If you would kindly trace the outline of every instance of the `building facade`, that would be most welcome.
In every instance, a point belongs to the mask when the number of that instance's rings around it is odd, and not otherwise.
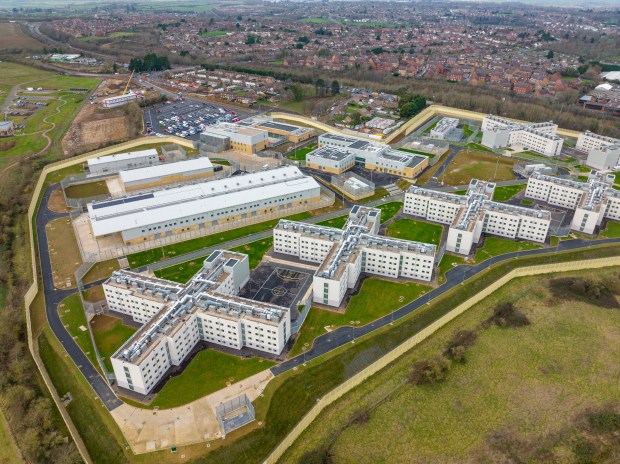
[[[591,173],[587,182],[581,182],[554,177],[535,172],[529,177],[525,196],[533,199],[574,211],[570,229],[583,233],[594,234],[596,226],[600,226],[604,218],[616,221],[620,220],[620,191],[613,189],[614,175],[599,173]]]
[[[483,132],[482,145],[495,150],[503,148],[521,148],[525,150],[529,150],[548,157],[559,156],[561,152],[564,140],[556,135],[558,126],[551,121],[542,123],[520,123],[496,116],[492,115],[487,115],[483,120],[481,128]]]
[[[89,203],[87,207],[91,228],[95,237],[105,236],[119,233],[126,244],[137,243],[212,226],[254,218],[262,214],[286,215],[293,208],[312,209],[314,204],[321,199],[321,187],[312,177],[306,176],[296,167],[288,166],[265,171],[147,193],[137,194],[118,199]]]
[[[129,271],[116,271],[103,285],[110,309],[132,316],[134,320],[145,323],[111,358],[118,386],[143,394],[148,394],[165,376],[172,367],[180,365],[193,350],[199,342],[206,342],[237,350],[247,347],[273,355],[281,353],[291,335],[290,313],[287,308],[238,297],[239,291],[249,279],[249,260],[247,255],[223,250],[214,251],[204,262],[202,269],[185,285],[149,277]]]
[[[148,149],[137,151],[110,155],[92,158],[87,160],[88,171],[92,174],[113,174],[123,170],[142,168],[156,165],[160,163],[159,155],[156,149]]]
[[[186,182],[205,180],[212,176],[216,170],[222,170],[221,166],[214,167],[208,157],[201,157],[192,159],[129,170],[123,170],[119,172],[119,177],[121,181],[123,189],[127,192],[140,189],[158,188],[164,185],[175,183],[188,183]]]
[[[393,278],[406,278],[429,282],[432,278],[436,249],[435,245],[378,236],[381,210],[357,205],[352,208],[347,222],[343,229],[315,225],[285,220],[280,220],[274,231],[274,251],[280,253],[294,256],[299,259],[320,264],[313,278],[313,298],[315,303],[331,306],[340,307],[347,291],[355,287],[362,273]]]
[[[479,242],[483,233],[514,239],[522,239],[541,243],[545,241],[551,221],[551,214],[547,211],[536,210],[492,201],[495,184],[472,179],[466,195],[457,195],[411,186],[405,194],[403,212],[435,222],[449,225],[446,250],[467,256],[471,251],[472,247]]]
[[[253,154],[265,150],[268,146],[268,131],[231,123],[221,123],[216,125],[208,127],[201,133],[200,140],[208,146],[214,145],[222,145],[224,151],[230,149],[246,154]]]

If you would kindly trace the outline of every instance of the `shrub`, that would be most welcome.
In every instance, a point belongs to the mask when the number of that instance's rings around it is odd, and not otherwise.
[[[332,460],[331,456],[327,448],[319,448],[307,452],[302,455],[298,460],[298,464],[331,464]]]
[[[474,331],[462,330],[456,332],[448,343],[443,354],[449,359],[460,362],[464,362],[465,358],[464,356],[466,351],[469,347],[473,346],[477,338],[477,334]]]
[[[500,327],[521,327],[529,325],[530,323],[529,319],[510,302],[499,303],[494,309],[493,314],[487,321],[489,323],[494,324]]]
[[[414,363],[412,371],[409,374],[409,381],[415,385],[428,385],[437,383],[443,380],[449,368],[449,364],[445,358],[440,356]]]
[[[363,424],[368,423],[371,417],[370,413],[367,409],[363,409],[352,421],[353,424]]]

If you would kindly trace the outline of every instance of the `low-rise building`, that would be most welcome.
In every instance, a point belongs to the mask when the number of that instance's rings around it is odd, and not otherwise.
[[[347,291],[355,287],[361,273],[397,278],[402,277],[429,282],[432,278],[436,249],[435,245],[423,243],[378,236],[381,210],[357,205],[352,208],[345,227],[340,229],[285,220],[280,221],[274,231],[274,251],[294,256],[302,260],[317,263],[321,263],[313,278],[313,300],[317,303],[336,307],[340,306]]]
[[[590,234],[595,233],[595,228],[601,224],[603,219],[620,220],[620,191],[613,189],[614,175],[595,172],[591,173],[587,182],[582,182],[550,176],[535,172],[529,178],[525,193],[526,197],[545,202],[552,205],[574,210],[574,215],[570,226],[572,230]]]
[[[548,157],[559,156],[561,152],[564,140],[556,135],[558,126],[551,121],[542,123],[520,123],[496,116],[492,115],[488,115],[483,119],[482,126],[483,135],[481,143],[482,145],[492,149],[509,148],[516,148],[525,150],[529,150]]]
[[[102,104],[103,108],[110,109],[108,108],[113,108],[121,106],[137,101],[140,96],[132,91],[129,91],[128,93],[116,96],[108,97],[103,99]]]
[[[492,201],[495,184],[472,179],[466,195],[458,195],[411,186],[405,194],[403,212],[435,222],[449,225],[446,247],[447,251],[468,255],[474,245],[479,242],[483,233],[509,238],[527,240],[541,243],[545,241],[551,221],[551,212],[510,205]]]
[[[429,164],[428,157],[421,155],[392,149],[389,145],[373,142],[358,138],[327,133],[320,135],[318,141],[319,149],[326,147],[339,150],[354,156],[354,163],[363,166],[368,169],[412,179],[418,176]],[[313,164],[317,168],[327,170],[332,167],[328,158],[314,157]],[[350,159],[342,154],[348,163]]]
[[[306,167],[327,172],[334,174],[340,174],[354,167],[355,163],[355,155],[353,154],[337,148],[326,146],[324,146],[311,152],[306,155]]]
[[[218,249],[203,262],[203,268],[184,286],[162,279],[153,278],[129,271],[117,271],[103,284],[104,290],[110,309],[132,316],[134,320],[145,323],[111,358],[116,380],[119,386],[142,394],[148,394],[165,376],[172,367],[181,365],[199,342],[206,342],[237,350],[246,347],[273,355],[281,353],[291,335],[290,309],[240,297],[238,293],[249,279],[249,260],[247,255]]]
[[[123,170],[127,170],[152,166],[156,165],[160,163],[159,155],[156,149],[148,149],[139,151],[122,153],[92,158],[87,160],[88,171],[92,174],[113,174]]]
[[[98,237],[119,233],[126,244],[137,243],[212,226],[253,218],[262,214],[286,215],[292,207],[312,209],[313,203],[319,201],[321,193],[320,185],[311,177],[304,175],[297,167],[289,166],[276,169],[147,193],[137,194],[117,199],[88,203],[87,208],[93,236]]]
[[[221,123],[216,125],[205,128],[200,137],[200,142],[204,144],[208,147],[212,146],[221,147],[219,151],[223,151],[231,149],[246,154],[254,154],[268,148],[268,131],[256,128],[244,126],[232,123]]]
[[[123,187],[126,192],[134,190],[160,187],[163,185],[175,183],[187,183],[192,181],[205,180],[219,170],[223,170],[221,166],[214,166],[207,156],[193,159],[163,164],[142,168],[119,171],[119,177]]]
[[[238,125],[249,127],[253,127],[267,131],[269,137],[276,138],[283,138],[292,143],[301,143],[310,139],[316,136],[316,131],[312,128],[294,125],[289,123],[275,122],[271,117],[265,116],[256,116],[256,117],[245,119],[239,122]]]
[[[0,137],[9,137],[14,135],[14,125],[13,121],[7,120],[9,121],[0,121]]]
[[[618,144],[602,146],[590,149],[588,155],[587,159],[585,164],[597,170],[611,170],[620,165],[620,140]]]
[[[575,148],[582,151],[587,152],[593,149],[613,145],[620,145],[620,139],[599,135],[589,131],[584,132],[580,133]]]
[[[449,136],[456,131],[459,124],[459,119],[457,118],[444,117],[438,121],[436,125],[430,130],[429,135],[432,138],[441,140],[445,140],[451,137]]]

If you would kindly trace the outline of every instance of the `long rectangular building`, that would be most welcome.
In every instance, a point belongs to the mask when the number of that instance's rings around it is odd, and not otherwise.
[[[422,155],[395,150],[388,145],[373,142],[359,138],[327,133],[320,135],[318,139],[319,148],[307,155],[307,166],[316,169],[325,171],[334,174],[339,174],[356,164],[362,165],[367,169],[412,179],[418,176],[429,164],[429,158]],[[343,162],[335,163],[331,160],[340,158]],[[331,149],[328,153],[326,148]]]
[[[620,139],[599,135],[589,131],[585,131],[579,135],[576,145],[576,149],[587,152],[588,156],[585,164],[597,170],[608,170],[613,169],[620,164]]]
[[[406,193],[403,209],[405,213],[444,224],[449,224],[446,250],[465,255],[469,254],[474,244],[478,243],[483,233],[509,238],[523,239],[538,242],[544,242],[551,222],[551,215],[549,211],[531,209],[492,201],[495,184],[472,179],[467,194],[463,196],[411,186]]]
[[[173,183],[186,183],[191,181],[204,180],[213,174],[216,169],[207,156],[192,159],[135,169],[119,171],[119,176],[125,191],[127,192],[132,190],[154,188]],[[218,166],[220,171],[222,166]]]
[[[594,233],[596,227],[601,225],[603,219],[607,218],[616,221],[620,220],[620,191],[613,189],[614,175],[599,173],[591,173],[588,182],[581,182],[554,177],[535,172],[528,180],[525,196],[534,199],[567,209],[574,210],[574,215],[571,222],[571,229],[577,231],[590,234]]]
[[[88,204],[88,213],[93,234],[97,237],[120,233],[125,243],[136,243],[211,226],[252,218],[262,214],[280,214],[285,215],[288,209],[301,206],[311,209],[313,203],[320,200],[320,185],[311,177],[305,175],[294,165],[271,170],[179,187]]]
[[[147,149],[138,151],[122,153],[92,158],[87,160],[88,169],[91,174],[113,174],[123,170],[141,168],[156,165],[160,163],[159,155],[156,149]]]
[[[127,271],[116,271],[103,285],[104,290],[110,309],[133,316],[134,320],[145,324],[110,358],[119,387],[147,395],[165,376],[172,367],[181,365],[199,342],[206,342],[237,350],[247,347],[273,355],[281,353],[291,335],[290,309],[239,297],[238,292],[249,279],[249,260],[247,255],[223,250],[214,251],[204,262],[202,269],[184,286],[162,279],[158,279]]]
[[[487,115],[483,120],[481,128],[483,132],[481,144],[491,149],[510,148],[517,147],[532,151],[548,157],[559,156],[561,152],[564,140],[556,135],[558,126],[551,121],[540,123],[520,123],[507,119],[492,115]]]
[[[424,281],[430,281],[432,277],[436,249],[435,245],[378,236],[381,209],[354,206],[343,229],[308,224],[281,219],[274,231],[274,251],[294,256],[302,260],[321,264],[313,278],[313,300],[317,303],[336,307],[340,306],[347,290],[355,287],[361,273],[365,273],[394,278],[402,277]]]

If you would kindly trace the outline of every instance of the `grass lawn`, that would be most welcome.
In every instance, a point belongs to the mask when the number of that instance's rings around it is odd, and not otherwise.
[[[211,158],[210,160],[211,160],[213,164],[217,164],[225,166],[231,166],[230,162],[228,160],[215,158]]]
[[[110,277],[113,271],[121,269],[118,263],[118,259],[114,258],[112,259],[95,263],[82,278],[83,283],[85,284],[97,281],[105,278]]]
[[[406,152],[408,153],[417,154],[428,157],[428,158],[432,158],[436,155],[429,153],[423,152],[421,151],[403,148],[399,148],[396,150]]]
[[[464,138],[467,139],[473,134],[473,129],[470,128],[468,124],[463,124],[462,128],[464,133]]]
[[[452,254],[445,253],[439,265],[438,283],[440,284],[445,283],[446,279],[445,275],[447,271],[459,265],[466,264],[464,258],[460,256],[450,255]]]
[[[524,185],[520,185],[500,186],[496,187],[493,197],[493,200],[498,201],[506,201],[510,199],[518,193],[525,189],[527,185],[523,184]]]
[[[351,298],[344,314],[333,311],[316,308],[312,308],[303,324],[298,338],[290,354],[291,357],[304,352],[304,347],[309,350],[315,338],[327,332],[324,327],[328,326],[332,329],[346,325],[364,325],[407,304],[427,292],[432,287],[412,282],[396,282],[384,280],[374,277],[364,279],[359,293]],[[376,297],[381,294],[381,298]]]
[[[308,23],[323,24],[330,23],[333,21],[327,18],[305,18],[300,20],[300,22]]]
[[[469,143],[465,146],[468,148],[471,148],[475,150],[492,153],[494,151],[480,144],[472,142],[473,143]]]
[[[9,430],[7,421],[4,415],[0,411],[0,462],[6,463],[8,464],[13,463],[15,464],[23,462],[17,447]]]
[[[109,195],[109,190],[105,181],[101,179],[101,181],[92,182],[88,183],[71,185],[65,189],[65,193],[68,198],[86,198],[101,195]]]
[[[348,215],[344,215],[344,216],[335,217],[335,218],[324,221],[317,223],[317,225],[332,227],[336,228],[341,229],[343,228],[348,219]]]
[[[615,238],[620,237],[620,223],[611,221],[610,220],[607,224],[606,228],[600,231],[599,236],[601,238]]]
[[[380,187],[375,189],[375,193],[371,196],[361,199],[356,202],[360,203],[366,203],[380,199],[388,195],[388,193],[386,189],[382,187]]]
[[[132,254],[128,256],[129,263],[132,268],[143,266],[155,262],[174,256],[209,247],[235,239],[271,229],[278,223],[279,219],[272,220],[258,223],[236,229],[232,229],[218,234],[214,234],[145,251]],[[303,212],[284,218],[290,220],[299,221],[312,217],[309,212]]]
[[[227,32],[226,31],[222,31],[216,30],[218,31],[207,31],[203,32],[200,34],[202,37],[206,37],[223,36],[227,34]]]
[[[405,240],[427,243],[438,245],[441,239],[443,228],[441,225],[431,223],[418,220],[408,219],[398,219],[390,224],[387,229],[387,234],[388,236]]]
[[[524,205],[532,205],[533,203],[533,201],[525,199],[521,199],[523,200],[520,200],[520,203]]]
[[[387,221],[394,217],[400,210],[403,205],[403,202],[390,202],[380,205],[378,205],[375,207],[381,210],[381,221],[382,223]]]
[[[83,291],[83,298],[87,301],[95,303],[95,302],[102,301],[105,297],[102,285],[98,285],[89,288]]]
[[[314,151],[314,148],[307,147],[303,147],[296,150],[287,156],[288,159],[301,161],[305,161],[306,159],[306,155],[311,152]]]
[[[166,279],[181,283],[185,283],[201,269],[203,262],[203,258],[182,263],[161,269],[155,270],[155,275],[160,278]],[[263,256],[272,246],[274,238],[270,237],[264,239],[236,247],[231,249],[231,251],[249,254],[249,264],[251,270],[257,267]]]
[[[106,315],[97,315],[91,321],[91,325],[97,348],[101,356],[108,371],[112,372],[113,370],[110,358],[122,345],[127,340],[136,332],[135,328],[125,325],[121,319]]]
[[[406,191],[413,183],[409,181],[406,179],[400,178],[396,183],[396,184],[401,190]]]
[[[90,334],[88,330],[88,324],[82,303],[78,293],[68,297],[59,304],[58,311],[61,320],[66,329],[89,359],[94,366],[98,368],[99,366],[95,353]]]
[[[184,405],[226,387],[228,382],[235,383],[271,367],[276,364],[271,361],[256,357],[246,359],[214,350],[209,349],[198,352],[180,376],[174,377],[167,382],[151,403],[150,408],[158,407],[164,409]]]
[[[68,217],[63,217],[52,221],[46,225],[46,230],[51,263],[54,283],[57,288],[67,288],[66,282],[70,281],[70,287],[75,287],[76,283],[75,272],[82,263],[82,258],[74,234],[73,228],[71,221]]]
[[[445,184],[455,186],[468,184],[472,178],[484,180],[499,181],[511,180],[516,179],[512,170],[516,160],[470,150],[461,150],[457,154],[450,165],[446,169],[442,177]]]
[[[441,119],[439,119],[427,127],[423,130],[422,134],[427,134],[436,127],[438,123]]]
[[[582,443],[597,443],[593,449],[617,449],[617,440],[589,440],[575,430],[585,422],[581,417],[588,409],[598,409],[610,403],[618,408],[618,359],[620,355],[620,312],[559,297],[550,290],[550,279],[568,275],[556,274],[521,279],[513,281],[438,331],[429,338],[334,403],[322,413],[287,452],[283,463],[303,462],[304,453],[330,445],[330,455],[334,462],[385,462],[394,463],[465,462],[500,462],[499,456],[516,455],[524,462],[547,462],[534,456],[562,456],[558,462],[571,463],[602,462],[607,460],[578,458],[592,453],[591,447]],[[459,330],[475,330],[478,336],[473,346],[467,350],[465,363],[452,362],[444,381],[431,385],[413,386],[406,380],[414,362],[441,354],[453,334]],[[532,324],[522,328],[478,327],[489,316],[497,302],[514,301]],[[348,422],[369,407],[369,414],[364,421]],[[597,277],[601,270],[584,272],[588,278]],[[606,276],[617,275],[616,268],[602,271]],[[410,453],[412,443],[415,443],[415,453]]]
[[[519,251],[542,248],[542,245],[530,242],[518,242],[508,239],[496,237],[485,237],[483,246],[476,250],[475,258],[475,262],[480,262],[492,257],[508,253]]]

